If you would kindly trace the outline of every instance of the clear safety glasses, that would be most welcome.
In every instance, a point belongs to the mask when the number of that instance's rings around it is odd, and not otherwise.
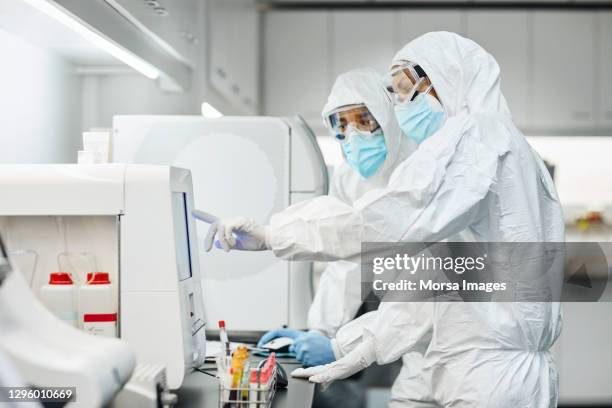
[[[426,74],[419,65],[409,62],[405,62],[400,65],[393,67],[389,72],[387,78],[386,89],[389,93],[395,105],[400,105],[408,103],[414,99],[418,94],[428,92],[431,88],[431,84]]]
[[[326,124],[333,132],[337,140],[344,141],[348,134],[349,129],[353,129],[358,131],[363,134],[371,134],[380,127],[377,121],[364,104],[345,106],[338,108],[333,111],[325,118]]]

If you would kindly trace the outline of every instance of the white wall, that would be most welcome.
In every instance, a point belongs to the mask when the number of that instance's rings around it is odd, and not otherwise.
[[[118,75],[88,75],[83,77],[82,98],[82,120],[81,125],[84,130],[93,127],[112,127],[112,116],[120,114],[200,114],[201,99],[197,96],[197,86],[192,87],[192,91],[181,93],[171,93],[162,91],[155,82],[135,72]]]
[[[0,163],[47,163],[75,161],[80,142],[80,82],[74,66],[54,54],[36,47],[22,39],[0,29],[0,51],[2,58],[0,65]]]

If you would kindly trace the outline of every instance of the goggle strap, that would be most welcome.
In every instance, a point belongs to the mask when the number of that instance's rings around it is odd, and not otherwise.
[[[414,65],[413,67],[415,71],[420,78],[426,77],[427,76],[424,70],[418,65]]]
[[[418,81],[414,84],[413,88],[412,93],[409,100],[411,101],[420,93],[418,90],[418,89],[424,81],[426,79],[423,77],[419,77]]]

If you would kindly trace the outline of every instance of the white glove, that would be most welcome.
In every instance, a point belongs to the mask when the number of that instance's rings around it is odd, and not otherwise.
[[[231,249],[254,251],[258,251],[270,249],[267,243],[268,227],[259,224],[253,220],[245,217],[236,217],[234,218],[227,218],[221,219],[212,223],[205,239],[205,250],[210,251],[213,245],[215,236],[216,236],[222,248],[228,253]]]
[[[329,364],[307,368],[300,368],[295,370],[291,373],[292,377],[303,378],[308,378],[310,382],[323,384],[324,389],[335,380],[347,378],[371,365],[376,360],[374,343],[372,339],[368,339],[339,360]]]

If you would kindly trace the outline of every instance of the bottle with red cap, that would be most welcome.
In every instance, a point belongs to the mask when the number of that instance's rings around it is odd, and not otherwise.
[[[109,273],[105,272],[91,272],[87,274],[87,280],[85,284],[80,287],[78,299],[79,309],[79,317],[81,326],[85,332],[95,335],[110,337],[117,337],[117,311],[113,287],[111,283]]]
[[[58,318],[75,327],[79,326],[77,315],[78,310],[77,303],[77,288],[74,283],[71,276],[68,272],[52,272],[49,276],[49,283],[40,288],[40,298],[43,304]]]

